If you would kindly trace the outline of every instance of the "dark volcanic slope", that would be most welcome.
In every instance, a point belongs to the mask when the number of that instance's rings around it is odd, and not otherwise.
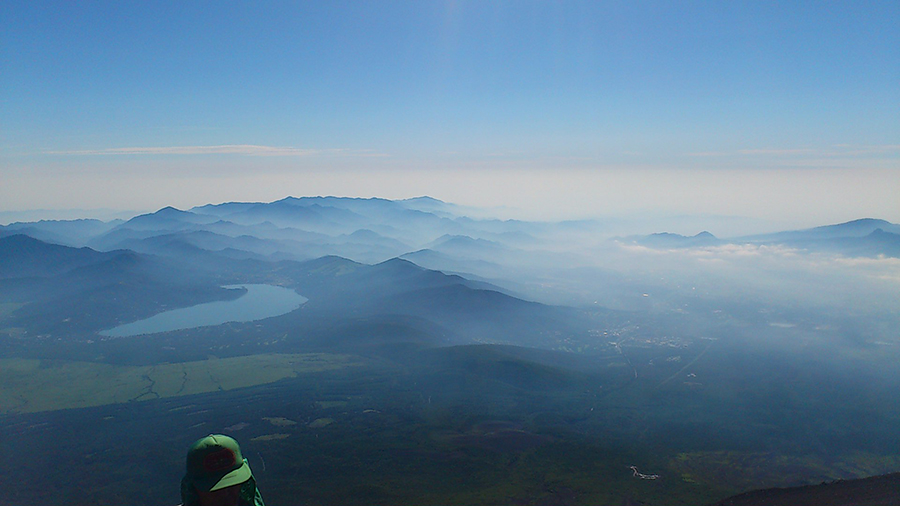
[[[874,506],[900,506],[900,472],[857,480],[840,481],[826,484],[788,488],[778,488],[755,491],[742,494],[720,501],[710,506]]]

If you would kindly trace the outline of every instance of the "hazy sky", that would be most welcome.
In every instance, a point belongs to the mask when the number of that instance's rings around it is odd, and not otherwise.
[[[462,204],[518,208],[526,218],[582,217],[643,211],[743,215],[814,225],[867,217],[900,220],[900,2],[631,2],[417,2],[404,2],[1,2],[0,32],[0,212],[63,208],[149,210],[235,200],[270,201],[289,195],[333,195],[398,198],[426,195]]]

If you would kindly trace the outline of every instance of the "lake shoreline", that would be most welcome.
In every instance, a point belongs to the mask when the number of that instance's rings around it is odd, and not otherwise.
[[[121,325],[99,332],[103,337],[127,337],[218,325],[231,322],[244,322],[255,321],[282,315],[295,310],[309,300],[291,289],[273,285],[259,284],[238,284],[221,286],[226,289],[242,288],[247,292],[233,300],[212,302],[162,312],[145,319]]]

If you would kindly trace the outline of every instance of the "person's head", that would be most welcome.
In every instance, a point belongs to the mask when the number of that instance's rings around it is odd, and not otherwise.
[[[223,435],[209,435],[193,443],[188,451],[186,461],[186,473],[182,481],[182,499],[185,505],[214,506],[236,506],[240,503],[242,486],[253,478],[248,462],[243,458],[238,443],[230,437]]]

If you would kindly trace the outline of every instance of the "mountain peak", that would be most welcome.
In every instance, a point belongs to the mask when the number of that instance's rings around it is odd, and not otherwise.
[[[868,218],[863,218],[838,224],[817,227],[804,231],[798,231],[827,236],[850,236],[861,237],[869,234],[878,228],[888,232],[894,232],[900,229],[897,225],[882,219]]]
[[[61,273],[82,266],[101,261],[109,257],[108,253],[101,253],[89,248],[77,248],[45,242],[26,235],[18,234],[0,238],[0,278],[39,276],[47,276]]]
[[[412,202],[422,203],[426,203],[445,204],[446,202],[440,200],[429,196],[418,196],[420,197],[415,197],[399,200],[402,202],[407,202],[414,203]]]
[[[847,225],[872,225],[891,224],[887,221],[882,219],[870,218],[860,218],[862,219],[852,220],[844,223],[838,224],[838,226]]]

